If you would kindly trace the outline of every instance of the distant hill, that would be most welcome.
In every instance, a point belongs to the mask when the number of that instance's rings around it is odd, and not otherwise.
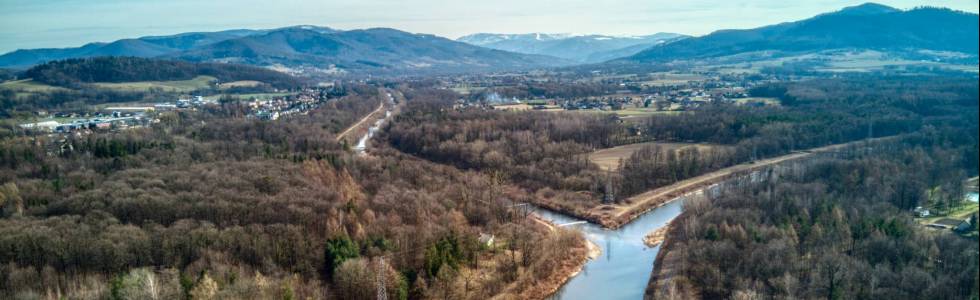
[[[259,81],[280,88],[288,88],[298,86],[302,83],[296,78],[280,72],[258,67],[232,64],[204,63],[132,57],[95,57],[93,58],[75,58],[50,62],[35,66],[24,72],[24,76],[31,78],[36,82],[65,87],[74,87],[90,83],[114,83],[123,82],[188,80],[203,75],[214,77],[223,82],[250,80]]]
[[[881,51],[945,51],[963,53],[975,56],[978,52],[978,15],[941,8],[918,8],[905,11],[878,4],[869,3],[799,21],[743,30],[721,30],[705,36],[687,39],[647,49],[623,60],[646,62],[664,62],[678,60],[691,60],[727,56],[764,51],[775,53],[804,53],[836,49],[863,49]]]
[[[416,72],[437,71],[495,70],[565,65],[569,62],[553,57],[515,53],[479,47],[428,34],[414,34],[393,29],[381,28],[324,33],[300,28],[286,28],[265,33],[221,42],[176,54],[171,57],[195,61],[222,61],[261,65],[307,66],[326,69],[332,67],[345,70],[364,71],[412,71]]]
[[[107,43],[90,43],[80,47],[18,50],[0,56],[0,68],[16,68],[25,69],[34,65],[60,59],[106,56],[154,57],[190,49],[213,43],[258,33],[263,31],[249,30],[230,30],[215,32],[201,32],[185,33],[167,36],[151,36],[133,39],[125,39]]]
[[[642,50],[653,46],[686,38],[685,35],[670,33],[659,33],[651,35],[622,37],[623,36],[550,34],[542,33],[518,34],[503,34],[479,33],[461,37],[456,40],[479,46],[507,51],[529,54],[547,55],[571,60],[583,63],[593,63],[632,55]]]
[[[186,33],[167,36],[155,36],[120,40],[110,43],[93,43],[75,48],[19,50],[0,56],[0,68],[25,69],[45,62],[64,59],[106,56],[120,56],[175,59],[199,62],[227,62],[265,66],[276,66],[291,69],[331,72],[391,73],[406,72],[452,72],[478,70],[484,71],[521,69],[567,65],[574,62],[550,56],[523,54],[485,48],[426,34],[415,34],[388,28],[341,31],[325,27],[303,25],[267,30],[233,30],[217,32]]]

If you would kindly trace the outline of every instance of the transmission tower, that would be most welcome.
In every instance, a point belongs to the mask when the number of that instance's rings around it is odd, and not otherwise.
[[[386,269],[385,264],[384,257],[379,257],[378,264],[376,280],[377,288],[377,300],[388,300],[388,295],[386,289],[385,276],[384,274]]]

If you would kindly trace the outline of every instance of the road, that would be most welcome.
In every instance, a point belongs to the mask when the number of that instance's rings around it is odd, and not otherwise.
[[[380,101],[378,108],[365,116],[360,120],[349,127],[337,135],[336,140],[338,142],[342,140],[355,129],[360,127],[364,123],[372,119],[375,114],[382,113],[384,109],[384,101]]]

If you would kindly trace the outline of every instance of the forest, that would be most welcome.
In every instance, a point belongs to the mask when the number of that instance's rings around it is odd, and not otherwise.
[[[727,188],[713,199],[695,198],[685,203],[685,212],[674,221],[658,261],[669,261],[670,273],[654,272],[654,284],[647,291],[647,297],[677,299],[702,298],[706,299],[813,298],[838,299],[976,299],[978,294],[978,245],[976,240],[967,239],[948,232],[928,229],[913,220],[910,209],[923,202],[930,188],[962,181],[965,176],[977,174],[977,131],[975,127],[923,131],[898,140],[873,146],[873,151],[857,150],[844,159],[829,157],[803,164],[761,182],[741,182]],[[942,196],[952,201],[964,201],[960,189]]]
[[[636,194],[731,165],[816,147],[865,139],[911,133],[927,127],[947,126],[976,128],[978,91],[975,82],[965,79],[885,77],[881,78],[834,79],[768,85],[752,90],[754,95],[779,97],[785,105],[774,107],[749,107],[717,102],[685,113],[650,116],[639,122],[626,123],[611,115],[531,111],[527,112],[504,112],[475,107],[449,109],[457,97],[446,91],[436,91],[407,107],[386,130],[386,137],[393,147],[410,154],[463,168],[498,174],[538,195],[534,200],[538,204],[582,216],[586,210],[599,204],[605,199],[620,201]],[[604,172],[588,161],[585,154],[595,150],[639,141],[723,144],[716,150],[646,148],[622,161],[618,172]]]
[[[130,57],[122,57],[104,56],[106,57],[76,58],[49,62],[32,67],[24,72],[24,78],[31,78],[35,81],[51,85],[67,87],[79,87],[87,83],[102,82],[172,81],[177,80],[187,80],[197,76],[205,75],[214,77],[223,82],[246,80],[260,81],[276,88],[285,89],[299,87],[303,82],[299,79],[286,74],[260,67],[220,63],[195,63],[183,61]]]
[[[56,138],[16,134],[0,140],[0,298],[8,299],[226,299],[375,299],[378,278],[383,276],[390,299],[454,298],[483,299],[496,295],[508,300],[534,291],[539,280],[550,277],[583,254],[581,234],[569,231],[552,232],[506,206],[531,196],[487,174],[426,162],[380,145],[371,159],[358,159],[335,140],[334,133],[358,120],[354,115],[377,104],[377,87],[351,87],[347,96],[308,115],[274,121],[243,118],[234,102],[222,102],[207,109],[161,114],[159,124],[143,129]],[[494,234],[498,244],[488,245],[479,241],[481,234]]]
[[[671,294],[709,298],[927,298],[967,298],[976,294],[976,242],[921,230],[907,212],[937,197],[950,201],[959,191],[954,183],[978,173],[978,89],[974,81],[946,78],[880,77],[823,79],[765,85],[752,90],[752,95],[779,98],[781,106],[754,107],[717,102],[677,114],[657,114],[629,122],[609,114],[529,111],[513,112],[458,104],[464,97],[431,81],[364,81],[320,90],[332,99],[316,110],[273,122],[247,117],[247,104],[229,96],[199,109],[162,112],[153,126],[131,130],[72,135],[27,134],[11,122],[0,122],[0,299],[167,299],[375,299],[378,282],[384,282],[389,299],[468,299],[544,297],[540,284],[553,281],[585,256],[585,239],[579,231],[553,230],[514,206],[528,202],[579,216],[607,201],[621,202],[636,194],[725,167],[811,148],[875,137],[896,137],[872,154],[855,153],[852,158],[826,157],[804,165],[775,182],[739,185],[712,205],[692,200],[669,236],[665,253],[684,253]],[[82,88],[3,100],[4,112],[21,112],[39,108],[79,108],[98,103],[136,100],[164,95],[157,92],[124,92]],[[368,154],[359,157],[334,136],[386,101],[384,89],[395,90],[406,99],[377,135]],[[643,147],[621,160],[616,171],[603,171],[587,157],[593,151],[636,142],[669,142],[710,147]],[[610,86],[599,82],[592,91],[552,90],[561,86],[547,83],[525,86],[536,95],[603,91]],[[176,66],[154,76],[182,76],[183,67]],[[71,68],[50,72],[52,78],[70,78]],[[104,62],[104,66],[126,70],[126,60]]]
[[[25,71],[20,76],[36,82],[64,88],[52,88],[37,92],[24,92],[13,89],[0,88],[0,117],[8,118],[29,116],[37,110],[58,110],[68,112],[84,112],[90,110],[91,106],[108,103],[145,102],[167,102],[188,94],[206,96],[221,94],[240,94],[278,92],[298,89],[307,83],[303,80],[280,72],[252,66],[218,63],[195,63],[179,61],[130,57],[94,57],[54,61],[39,65]],[[92,83],[103,82],[117,83],[122,82],[189,80],[197,76],[212,76],[219,82],[248,81],[256,81],[260,83],[254,86],[219,87],[213,84],[207,87],[189,91],[176,91],[153,87],[145,89],[116,89],[100,87]]]

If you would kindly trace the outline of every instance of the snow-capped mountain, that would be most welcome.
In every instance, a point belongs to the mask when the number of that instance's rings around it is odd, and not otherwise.
[[[670,33],[659,33],[651,35],[639,36],[581,35],[562,33],[557,34],[551,33],[505,34],[479,33],[461,37],[456,40],[474,45],[496,49],[521,53],[548,55],[586,63],[598,62],[632,55],[648,47],[685,38],[685,35]]]

